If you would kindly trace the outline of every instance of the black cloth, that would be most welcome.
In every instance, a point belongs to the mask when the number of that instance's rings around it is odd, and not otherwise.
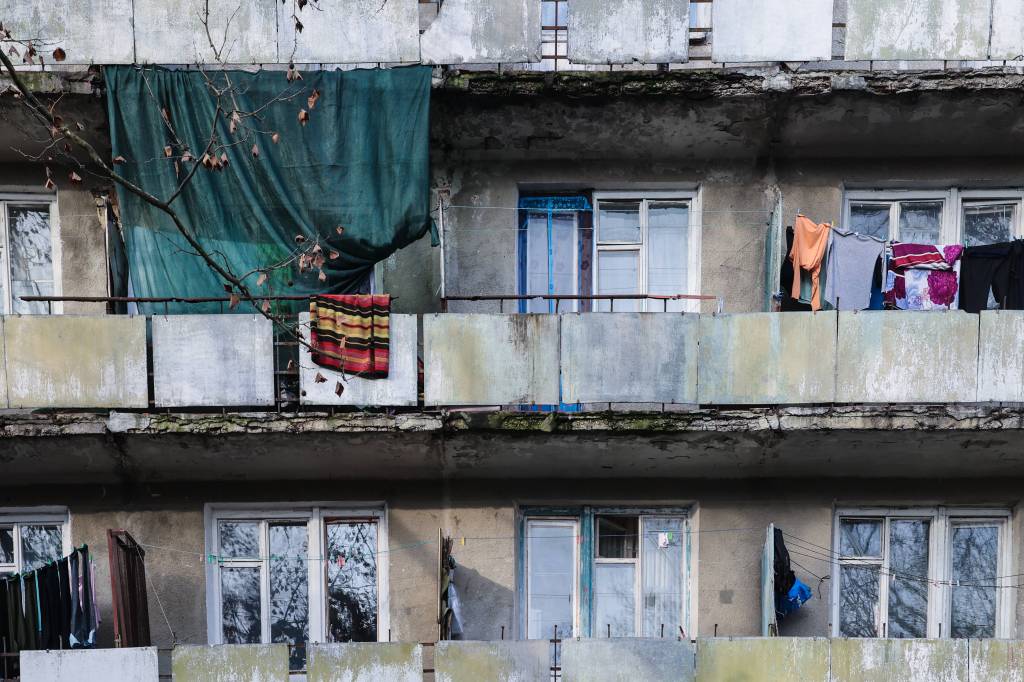
[[[959,300],[959,307],[965,311],[975,313],[987,309],[990,292],[1001,309],[1016,310],[1024,309],[1024,241],[1017,241],[965,248],[961,261]]]
[[[40,623],[37,585],[35,572],[23,574],[24,604],[25,618],[27,633],[26,641],[21,645],[23,649],[35,650],[40,649]]]
[[[70,648],[71,620],[71,595],[69,557],[63,557],[57,564],[57,570],[59,585],[60,628],[59,633],[62,640],[64,648]]]
[[[70,578],[72,585],[71,595],[72,597],[71,642],[71,648],[89,648],[94,645],[96,624],[95,619],[95,613],[92,602],[93,595],[88,547],[84,546],[71,555],[71,573]]]
[[[51,563],[39,570],[39,596],[42,615],[42,638],[39,646],[46,649],[57,649],[66,648],[66,640],[63,635],[66,628],[62,626],[62,609],[60,601],[60,586],[58,568],[57,563]]]
[[[794,278],[794,269],[790,257],[794,235],[793,226],[786,226],[786,248],[783,257],[780,272],[780,279],[781,297],[780,308],[781,312],[812,311],[811,304],[801,302],[797,299],[792,298],[791,294]]]
[[[796,580],[795,574],[792,570],[790,556],[785,544],[783,533],[780,529],[774,528],[774,562],[773,566],[774,578],[774,590],[775,604],[784,603]]]

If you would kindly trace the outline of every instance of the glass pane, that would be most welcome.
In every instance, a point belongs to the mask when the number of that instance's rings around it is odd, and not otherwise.
[[[878,637],[879,575],[879,566],[855,566],[845,565],[840,567],[840,583],[839,626],[840,636],[849,637]]]
[[[840,526],[840,555],[846,557],[881,557],[881,538],[882,522],[878,520],[842,519]]]
[[[890,233],[890,207],[887,203],[883,205],[875,204],[863,204],[851,203],[850,210],[850,221],[849,230],[853,232],[876,237],[883,240],[888,240]]]
[[[14,547],[13,528],[8,527],[6,528],[0,528],[0,564],[13,564],[14,560]]]
[[[25,302],[16,297],[23,295],[48,295],[53,293],[53,270],[49,207],[13,207],[9,208],[10,267],[12,290],[12,312],[27,314],[33,313],[46,314],[50,306],[44,302]]]
[[[634,516],[597,516],[595,520],[597,529],[597,556],[601,558],[636,558],[639,522],[638,517]]]
[[[647,246],[648,260],[648,293],[669,295],[687,293],[687,285],[689,221],[689,206],[684,203],[651,203],[649,210],[648,242]],[[653,303],[653,310],[681,311],[685,309],[685,301],[668,301],[667,306],[657,302]]]
[[[952,611],[951,636],[963,638],[990,638],[995,636],[997,598],[996,581],[998,561],[998,542],[999,530],[997,526],[956,526],[953,530],[951,551],[952,557]],[[958,587],[956,581],[962,582]]]
[[[575,526],[568,523],[561,524],[538,522],[530,522],[528,530],[528,635],[528,639],[544,639],[553,637],[556,625],[559,636],[567,638],[573,636],[573,601],[575,566],[574,562],[576,539],[574,535]]]
[[[1013,226],[1015,206],[1011,204],[998,205],[975,206],[965,205],[963,211],[963,237],[965,246],[974,246],[1011,241],[1013,237]]]
[[[639,251],[598,251],[598,294],[638,294]],[[614,302],[614,311],[639,311],[642,306],[642,301],[634,299],[632,300],[618,300]],[[608,300],[598,301],[597,311],[608,311],[612,309],[612,303]]]
[[[51,526],[21,526],[20,531],[22,559],[21,571],[30,571],[40,567],[51,561],[61,558],[63,552],[62,531],[60,526]]]
[[[308,599],[308,530],[305,522],[304,523],[272,524],[269,528],[270,614],[271,641],[303,644],[308,641],[309,604]],[[305,647],[296,647],[291,650],[290,663],[291,670],[301,670],[305,668]]]
[[[541,4],[542,8],[542,19],[541,17],[542,26],[555,26],[557,21],[556,3],[552,0],[543,0]]]
[[[595,563],[594,568],[594,614],[593,637],[635,637],[635,565],[631,563]]]
[[[552,224],[553,294],[572,295],[576,293],[577,274],[576,269],[577,235],[575,214],[570,212],[553,213]],[[559,311],[571,311],[576,308],[569,302],[563,302],[559,307]],[[554,309],[549,306],[549,311]]]
[[[900,638],[922,638],[927,636],[927,618],[929,559],[929,522],[922,520],[893,520],[890,524],[890,582],[888,603],[888,636]]]
[[[642,600],[643,631],[640,636],[649,637],[675,637],[681,624],[683,597],[683,519],[643,518],[642,523],[643,532],[642,577]]]
[[[256,559],[260,558],[259,545],[259,523],[252,521],[222,521],[219,525],[219,544],[221,558],[247,558]]]
[[[547,213],[529,213],[527,219],[527,274],[526,278],[527,294],[549,294],[547,219]],[[542,313],[547,312],[549,307],[547,301],[542,299],[527,300],[527,312]]]
[[[640,221],[640,201],[626,201],[616,202],[602,201],[599,205],[599,242],[619,242],[640,243],[641,232]]]
[[[260,643],[261,637],[260,604],[260,569],[255,567],[241,568],[222,566],[220,570],[221,574],[222,609],[222,622],[224,642],[228,644],[251,644]]]
[[[327,525],[327,581],[329,641],[338,642],[356,641],[361,642],[377,641],[377,524],[369,522],[332,522]]]
[[[900,202],[899,231],[899,240],[907,243],[938,244],[941,238],[941,225],[943,202],[939,201],[931,202]]]

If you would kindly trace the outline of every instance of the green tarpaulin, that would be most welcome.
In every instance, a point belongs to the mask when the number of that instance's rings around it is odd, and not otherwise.
[[[164,115],[192,156],[200,156],[209,139],[217,102],[206,79],[223,89],[230,78],[232,99],[223,98],[216,128],[230,163],[225,171],[199,170],[172,205],[201,244],[238,274],[284,261],[296,250],[296,234],[311,240],[319,234],[326,257],[332,249],[341,255],[323,266],[328,281],[321,283],[317,270],[300,274],[297,267],[272,272],[269,283],[256,287],[257,273],[245,281],[261,294],[343,293],[356,291],[367,279],[375,263],[429,231],[429,107],[431,68],[425,67],[302,73],[303,80],[288,83],[284,72],[207,72],[114,66],[105,69],[113,157],[125,159],[116,168],[130,180],[162,200],[171,196],[190,164],[176,144]],[[144,297],[225,296],[224,282],[190,249],[166,214],[118,185],[117,192],[133,295]],[[257,113],[242,123],[265,134],[246,137],[230,131],[231,110]],[[214,312],[221,306],[170,305],[170,312]],[[320,95],[304,126],[298,115],[315,89]],[[139,307],[144,312],[163,312],[164,304]],[[272,131],[281,136],[277,144],[271,140]],[[252,154],[252,144],[258,145],[258,159]]]

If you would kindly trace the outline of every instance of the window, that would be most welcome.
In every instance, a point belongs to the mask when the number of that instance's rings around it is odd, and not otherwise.
[[[541,66],[543,70],[563,71],[569,68],[567,55],[568,15],[568,0],[541,0],[541,53],[542,61]]]
[[[583,508],[578,510],[531,511],[524,518],[522,529],[525,535],[522,577],[523,628],[528,639],[551,639],[557,627],[558,636],[644,637],[676,636],[686,621],[688,603],[686,597],[686,514],[680,510],[628,510]]]
[[[387,630],[386,589],[387,562],[378,562],[378,556],[386,547],[385,515],[380,509],[348,511],[315,506],[274,510],[218,508],[209,510],[207,524],[209,641],[230,644],[287,642],[294,645],[289,662],[293,671],[305,668],[305,642],[378,641]]]
[[[556,195],[552,196],[522,196],[519,201],[519,293],[523,295],[584,295],[589,293],[589,246],[592,242],[592,210],[587,198],[581,195]],[[560,302],[538,298],[520,301],[519,312],[541,313],[565,312],[590,309],[571,300]]]
[[[42,199],[37,196],[27,195],[23,197],[0,197],[0,275],[0,313],[41,314],[60,311],[58,303],[26,302],[19,298],[25,295],[59,295],[59,242],[56,225],[56,203],[51,199]]]
[[[889,510],[851,510],[836,517],[833,599],[833,635],[847,637],[888,637],[901,638],[950,637],[1008,637],[1010,609],[1006,594],[1011,584],[1006,580],[1008,561],[1007,511],[932,508]]]
[[[9,512],[0,512],[0,575],[31,571],[41,567],[47,563],[67,555],[71,551],[66,511],[44,512],[40,513],[30,510],[23,512],[13,510]]]
[[[843,226],[851,231],[884,239],[916,243],[960,243],[971,246],[1009,241],[1022,236],[1020,218],[1023,193],[1018,190],[963,190],[955,189],[941,191],[848,191],[846,199],[846,213]]]
[[[669,295],[693,293],[699,291],[699,232],[692,217],[694,200],[692,195],[665,193],[649,193],[641,195],[618,193],[595,193],[596,242],[594,288],[597,294],[632,294]],[[595,301],[595,309],[603,311],[673,311],[696,310],[695,306],[684,300],[666,301],[629,299],[618,301]]]

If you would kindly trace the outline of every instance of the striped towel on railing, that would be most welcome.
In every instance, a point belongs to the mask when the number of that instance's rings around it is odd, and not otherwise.
[[[389,371],[389,330],[390,296],[386,295],[322,295],[313,297],[310,306],[311,319],[310,338],[313,363],[348,374],[371,379],[387,378]]]

